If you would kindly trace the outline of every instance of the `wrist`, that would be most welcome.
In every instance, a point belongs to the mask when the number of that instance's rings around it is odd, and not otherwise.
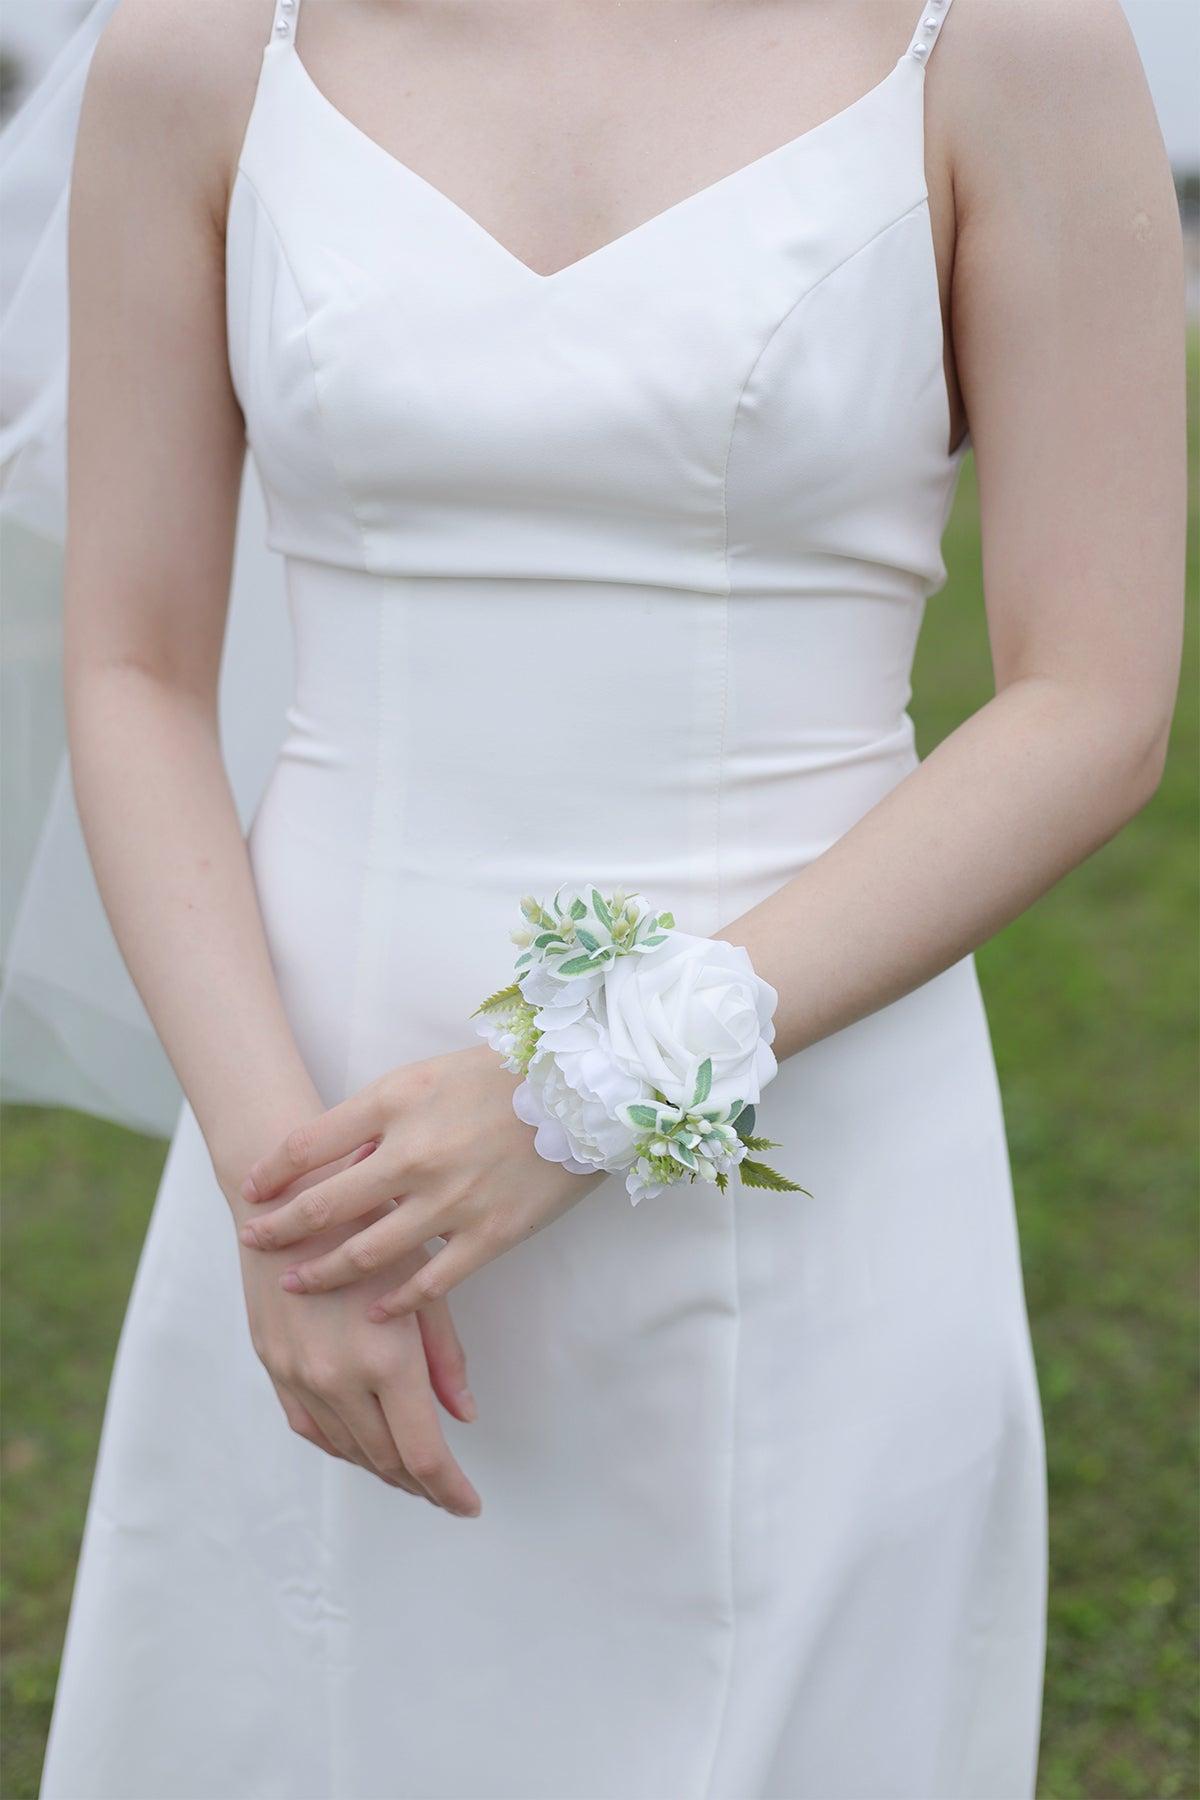
[[[298,1125],[324,1111],[324,1103],[314,1087],[309,1085],[278,1093],[268,1099],[258,1096],[252,1106],[239,1109],[234,1117],[223,1119],[220,1124],[203,1130],[215,1176],[238,1223],[243,1223],[254,1211],[253,1205],[241,1196],[241,1187],[252,1164],[278,1144]]]

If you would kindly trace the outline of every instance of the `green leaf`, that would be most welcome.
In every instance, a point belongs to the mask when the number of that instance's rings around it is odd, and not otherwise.
[[[532,961],[532,952],[526,951],[515,960],[514,968],[520,968],[524,965]]]
[[[740,1108],[736,1120],[736,1130],[738,1135],[744,1139],[753,1131],[755,1120],[755,1109],[753,1105],[747,1105]]]
[[[773,1148],[782,1147],[782,1144],[764,1137],[752,1136],[747,1136],[742,1139],[748,1149],[756,1151],[761,1151]]]
[[[692,1151],[676,1139],[672,1139],[670,1143],[670,1155],[690,1169],[695,1170],[696,1166],[696,1159]]]
[[[658,1123],[658,1117],[654,1108],[646,1104],[636,1103],[628,1106],[626,1115],[631,1123],[647,1128],[655,1128]]]
[[[571,902],[570,912],[570,916],[577,920],[586,917],[587,913],[587,907],[585,902],[578,896]]]
[[[745,1157],[737,1166],[739,1177],[743,1184],[749,1187],[781,1192],[786,1191],[803,1193],[812,1198],[808,1191],[765,1164]]]
[[[559,964],[559,973],[568,976],[578,975],[590,972],[594,967],[591,957],[587,955],[581,955]]]
[[[496,991],[481,1003],[469,1017],[473,1017],[477,1014],[503,1010],[509,1005],[523,997],[518,984],[512,984]]]
[[[553,943],[564,943],[561,933],[556,930],[550,930],[540,934],[534,941],[534,949],[541,949]]]
[[[700,1106],[710,1093],[712,1082],[712,1064],[711,1057],[707,1057],[700,1065],[697,1071],[696,1084],[692,1100],[692,1106]]]
[[[675,926],[675,919],[673,914],[669,912],[665,912],[658,915],[656,923],[659,926],[672,930]]]
[[[597,952],[600,948],[599,940],[593,934],[582,927],[578,927],[575,934],[578,941],[583,944],[589,952]]]
[[[715,1179],[716,1185],[721,1192],[727,1191],[728,1183],[728,1175],[719,1171]]]
[[[596,916],[610,932],[613,928],[613,919],[610,909],[598,890],[593,888],[591,894],[592,906]]]
[[[646,945],[656,945],[666,941],[665,934],[659,934],[648,936],[641,941]]]

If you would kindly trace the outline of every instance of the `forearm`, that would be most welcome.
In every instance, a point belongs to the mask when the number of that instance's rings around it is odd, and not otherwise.
[[[834,844],[776,892],[715,934],[747,948],[758,972],[778,989],[775,1052],[782,1059],[908,993],[984,942],[1111,836],[1147,801],[1161,773],[1161,739],[1156,733],[1116,730],[1114,701],[1055,680],[1032,677],[1014,681],[946,738],[928,757]]]
[[[321,1106],[288,1024],[268,953],[247,851],[221,755],[214,710],[185,690],[131,665],[108,665],[76,673],[68,692],[68,713],[73,780],[83,830],[105,908],[126,964],[205,1136],[219,1174],[241,1170],[301,1117]]]

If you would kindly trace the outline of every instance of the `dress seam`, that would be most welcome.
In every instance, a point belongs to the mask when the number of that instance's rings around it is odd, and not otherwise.
[[[715,1730],[701,1795],[710,1794],[732,1688],[737,1642],[737,1571],[736,1550],[737,1484],[737,1392],[741,1322],[741,1304],[736,1206],[727,1202],[729,1245],[731,1262],[733,1319],[731,1330],[729,1389],[729,1469],[726,1517],[728,1540],[727,1578],[729,1631],[726,1665],[715,1720]],[[723,561],[725,574],[724,592],[718,596],[720,608],[719,690],[714,794],[713,873],[714,932],[723,926],[722,873],[722,824],[725,750],[729,707],[731,594],[732,584],[729,560],[728,477],[738,415],[745,390],[744,382],[735,406],[722,480]]]
[[[356,1049],[359,1044],[368,951],[368,906],[379,837],[383,780],[383,715],[385,648],[385,608],[382,600],[376,599],[375,738],[367,837],[356,909],[357,942],[339,1099],[348,1096]],[[327,1677],[330,1692],[327,1701],[329,1789],[330,1800],[348,1800],[348,1791],[340,1784],[341,1767],[334,1750],[340,1739],[334,1728],[333,1663],[326,1635]],[[323,1555],[328,1562],[333,1546],[327,1529],[329,1484],[333,1471],[330,1458],[323,1455],[320,1476]],[[328,1634],[328,1600],[327,1595],[325,1629]],[[346,1608],[341,1608],[341,1617],[346,1618]]]
[[[874,245],[880,238],[901,224],[928,203],[927,189],[899,214],[890,219],[828,269],[793,298],[768,332],[755,355],[739,388],[732,412],[722,486],[722,502],[725,540],[724,552],[727,592],[731,589],[729,566],[728,517],[728,480],[732,457],[746,393],[753,378],[775,338],[797,309],[813,296],[826,282]]]
[[[716,931],[724,922],[722,915],[720,860],[725,737],[728,711],[730,605],[732,594],[732,577],[729,556],[729,521],[728,490],[729,474],[746,392],[772,342],[794,312],[830,278],[926,202],[924,193],[900,214],[890,220],[792,300],[760,345],[739,389],[732,412],[721,490],[723,539],[724,591],[719,597],[722,605],[721,679],[716,778],[714,836],[714,902],[717,916]],[[731,1697],[737,1645],[737,1392],[742,1316],[739,1239],[736,1202],[728,1204],[733,1316],[729,1412],[729,1480],[727,1510],[729,1647],[708,1769],[701,1791],[702,1800],[710,1796]]]
[[[326,1787],[330,1797],[342,1794],[335,1748],[336,1738],[332,1647],[330,1642],[331,1620],[334,1611],[329,1596],[330,1530],[330,1459],[322,1452],[317,1470],[318,1560],[322,1571],[320,1637],[323,1652],[324,1708],[326,1723]],[[315,409],[330,466],[359,538],[364,572],[370,573],[366,534],[346,482],[337,461],[321,395],[318,368],[309,333],[310,308],[276,222],[265,200],[243,167],[239,166],[236,179],[243,180],[256,201],[256,215],[264,219],[274,238],[284,267],[300,302],[303,318],[301,333],[310,364]],[[363,888],[359,906],[360,932],[359,961],[355,977],[356,996],[361,980],[361,925],[370,853],[364,860]],[[354,1042],[353,1020],[356,1007],[351,1015],[343,1089]],[[372,817],[374,821],[375,801],[373,796]]]
[[[729,1240],[733,1295],[733,1313],[729,1409],[729,1472],[727,1514],[728,1548],[729,1637],[726,1663],[708,1768],[697,1800],[709,1800],[727,1719],[732,1691],[738,1639],[737,1570],[737,1406],[742,1318],[740,1267],[740,1247],[736,1202],[728,1202]]]
[[[253,195],[259,212],[269,227],[278,248],[281,260],[299,300],[303,315],[302,336],[310,365],[315,409],[320,426],[321,438],[329,458],[330,467],[359,539],[363,572],[374,573],[370,563],[368,534],[343,471],[338,462],[321,387],[318,361],[310,338],[311,309],[302,284],[292,262],[282,233],[269,205],[244,167],[239,165],[235,180],[243,180]]]

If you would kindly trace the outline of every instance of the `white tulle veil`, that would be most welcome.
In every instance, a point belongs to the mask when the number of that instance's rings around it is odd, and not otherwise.
[[[60,633],[62,546],[66,529],[66,439],[68,339],[67,214],[75,140],[84,85],[95,43],[119,0],[97,0],[0,135],[0,210],[26,248],[0,299],[0,518],[3,558],[3,681],[4,737],[0,1016],[0,1098],[74,1108],[150,1134],[171,1135],[183,1096],[123,961],[95,885],[74,803],[63,718]],[[220,688],[222,749],[244,828],[249,823],[283,733],[291,680],[291,648],[281,559],[265,545],[265,511],[253,461],[246,458]]]

